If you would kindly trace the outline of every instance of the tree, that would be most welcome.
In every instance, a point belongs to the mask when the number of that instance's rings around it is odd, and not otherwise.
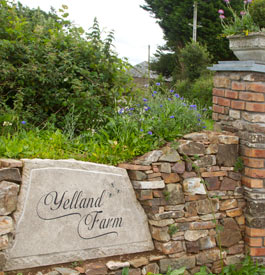
[[[186,43],[190,42],[192,37],[193,8],[194,0],[162,0],[145,0],[146,4],[141,7],[157,19],[157,21],[164,33],[164,37],[166,41],[166,46],[176,53],[175,59],[181,49],[184,47]],[[198,0],[198,26],[199,24],[197,39],[201,43],[206,45],[208,50],[213,57],[213,62],[221,60],[230,60],[235,58],[228,47],[228,41],[221,36],[222,29],[218,15],[218,10],[223,9],[229,16],[229,12],[223,0]],[[236,10],[240,10],[242,7],[242,0],[233,0],[233,6]]]
[[[60,17],[55,12],[45,13],[44,11],[26,8],[19,4],[13,4],[6,0],[0,0],[0,108],[0,119],[1,117],[1,109],[4,106],[16,112],[22,120],[26,120],[38,126],[48,121],[53,122],[58,128],[63,128],[72,123],[74,117],[76,130],[81,131],[102,124],[106,120],[106,116],[112,115],[117,100],[119,100],[130,91],[132,83],[131,78],[126,71],[127,63],[117,57],[117,55],[112,49],[113,34],[111,31],[106,39],[102,40],[98,23],[95,19],[93,26],[89,32],[77,27],[67,20],[67,6],[63,6]]]

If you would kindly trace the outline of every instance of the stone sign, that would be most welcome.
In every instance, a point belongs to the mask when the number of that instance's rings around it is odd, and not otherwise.
[[[8,252],[8,261],[4,270],[13,270],[95,258],[153,250],[153,245],[148,227],[147,219],[143,210],[137,200],[129,178],[125,169],[103,165],[72,160],[24,160],[22,188],[19,197],[18,208],[14,215],[16,223],[14,243]]]

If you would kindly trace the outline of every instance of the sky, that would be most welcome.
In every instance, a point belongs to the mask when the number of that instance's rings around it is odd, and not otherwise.
[[[139,7],[145,3],[144,0],[20,0],[21,3],[31,8],[35,8],[40,7],[42,10],[49,11],[52,5],[57,11],[63,4],[68,5],[69,19],[86,30],[92,26],[94,18],[97,17],[101,30],[107,33],[113,29],[115,38],[114,45],[116,51],[121,58],[126,57],[131,64],[134,65],[148,60],[148,44],[151,48],[151,56],[155,53],[157,46],[166,43],[163,39],[163,33],[156,21],[148,12]]]

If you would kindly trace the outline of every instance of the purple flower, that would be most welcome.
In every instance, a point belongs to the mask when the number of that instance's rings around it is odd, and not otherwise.
[[[224,14],[224,10],[220,9],[218,11],[219,14]]]
[[[248,3],[251,3],[253,1],[251,0],[247,0]]]
[[[163,107],[162,103],[160,106],[161,107]]]
[[[173,95],[177,98],[180,98],[179,94],[177,94]]]
[[[142,132],[145,130],[141,129],[139,130]]]
[[[191,108],[189,109],[194,109],[194,111],[197,107],[195,104],[193,105],[188,106]]]
[[[207,127],[205,126],[201,127],[205,129]]]
[[[153,134],[152,131],[148,131],[148,134],[151,135]]]
[[[152,97],[156,96],[154,95],[156,94],[152,94]]]
[[[156,83],[157,86],[161,86],[160,85],[159,81],[158,83]]]
[[[184,97],[179,98],[182,100],[184,100]]]
[[[147,111],[152,108],[148,107],[150,106],[147,106],[143,108],[145,109],[143,110]]]
[[[143,101],[145,102],[149,101],[145,98],[143,98]]]
[[[174,118],[174,115],[173,115],[171,116],[170,117],[170,118]]]
[[[132,111],[134,110],[134,109],[133,107],[128,110]]]
[[[157,94],[157,91],[153,91],[154,94]]]
[[[167,99],[170,101],[173,99],[169,98]]]
[[[183,106],[186,106],[186,103],[182,103]]]
[[[171,88],[170,93],[174,93],[174,89],[173,91]]]
[[[26,124],[26,121],[21,121],[21,124]]]
[[[144,87],[149,87],[149,85],[147,84],[145,84]]]

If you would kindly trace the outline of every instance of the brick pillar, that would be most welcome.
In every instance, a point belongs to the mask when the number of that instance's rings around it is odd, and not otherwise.
[[[210,68],[210,70],[216,71],[214,78],[213,101],[213,118],[216,122],[217,128],[234,132],[240,137],[240,152],[244,165],[242,172],[242,183],[244,187],[247,204],[245,214],[246,220],[245,241],[249,254],[265,263],[265,64],[257,63],[253,61],[228,61],[222,62]]]

